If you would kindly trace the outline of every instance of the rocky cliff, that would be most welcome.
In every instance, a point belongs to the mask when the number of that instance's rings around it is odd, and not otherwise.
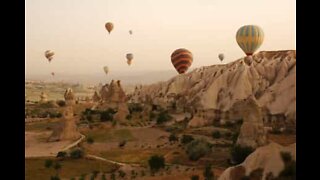
[[[151,97],[152,103],[164,106],[168,106],[173,101],[177,102],[177,107],[194,107],[198,109],[205,110],[212,109],[219,110],[224,112],[232,110],[234,105],[239,101],[246,99],[250,96],[253,95],[264,110],[270,114],[284,114],[285,118],[295,120],[296,116],[296,50],[288,50],[286,51],[263,51],[256,54],[252,57],[252,61],[250,65],[244,62],[244,57],[233,62],[223,65],[215,65],[198,68],[188,73],[178,75],[167,81],[140,87],[137,87],[130,97],[130,102],[145,102],[147,95]]]

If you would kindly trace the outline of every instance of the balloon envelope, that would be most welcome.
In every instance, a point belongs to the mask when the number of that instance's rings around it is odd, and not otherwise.
[[[224,57],[224,54],[220,53],[218,56],[221,61],[223,61]]]
[[[104,66],[103,69],[106,75],[108,74],[109,70],[108,66]]]
[[[260,47],[263,42],[264,38],[264,33],[262,29],[258,26],[254,25],[246,25],[239,28],[239,29],[236,34],[236,40],[241,49],[244,51],[247,56],[251,55]]]
[[[182,48],[175,50],[171,55],[171,61],[173,65],[179,74],[185,73],[191,65],[193,61],[193,57],[192,53],[188,50],[183,48]]]
[[[51,61],[52,60],[55,53],[53,52],[54,51],[48,50],[46,51],[45,52],[45,56],[48,60],[50,63]]]
[[[113,30],[114,26],[113,23],[109,22],[108,21],[105,25],[105,27],[107,30],[109,34],[111,34],[109,33]]]

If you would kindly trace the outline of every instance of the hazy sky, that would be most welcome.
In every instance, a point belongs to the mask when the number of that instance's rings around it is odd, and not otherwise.
[[[245,55],[235,41],[236,30],[243,25],[250,24],[257,24],[264,30],[265,36],[264,42],[259,50],[277,50],[296,49],[296,17],[295,10],[296,4],[295,0],[155,0],[26,0],[26,75],[41,74],[48,75],[53,71],[60,75],[67,74],[103,74],[102,66],[109,65],[110,73],[124,71],[128,73],[133,72],[152,70],[168,70],[173,69],[170,58],[171,53],[176,49],[183,47],[189,49],[194,56],[193,68],[206,65],[219,64],[218,53],[223,52],[226,58],[223,63],[228,63]],[[43,55],[46,49],[54,50],[56,54],[50,65]],[[129,52],[134,53],[133,66],[127,67],[125,54]],[[109,36],[103,25],[109,21],[114,22],[114,29]],[[129,29],[133,29],[133,36],[128,33]]]

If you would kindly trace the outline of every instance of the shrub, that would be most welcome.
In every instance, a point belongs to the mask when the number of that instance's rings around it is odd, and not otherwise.
[[[203,173],[203,175],[205,179],[206,180],[214,180],[214,174],[212,170],[211,169],[211,165],[208,164],[208,166],[207,164]]]
[[[61,107],[62,107],[66,106],[66,102],[63,100],[58,100],[56,103]]]
[[[89,115],[86,115],[86,119],[90,122],[92,122],[93,119],[91,114],[87,114]]]
[[[126,174],[124,171],[120,170],[118,171],[119,177],[124,178]]]
[[[60,163],[56,162],[54,166],[54,169],[57,170],[61,169],[61,167],[62,167]]]
[[[141,177],[145,176],[145,173],[142,169],[141,172]]]
[[[157,115],[153,112],[150,112],[149,117],[151,119],[155,118],[156,116]]]
[[[127,120],[131,120],[132,119],[132,115],[130,114],[129,113],[126,117]]]
[[[196,161],[197,160],[204,156],[210,152],[211,152],[210,144],[204,140],[202,139],[198,140],[194,140],[189,143],[186,148],[186,152],[190,160]]]
[[[168,113],[167,111],[164,111],[160,112],[157,118],[157,124],[161,124],[168,121],[172,119],[172,118]]]
[[[224,134],[227,139],[232,138],[232,133],[231,132],[227,132]]]
[[[155,172],[159,170],[160,169],[165,167],[165,160],[163,156],[155,155],[154,155],[150,157],[148,161],[149,166],[152,172]]]
[[[192,175],[191,178],[191,180],[199,180],[199,176],[197,175]]]
[[[104,173],[103,175],[102,173],[101,180],[107,180],[107,179]]]
[[[110,176],[110,178],[111,180],[115,180],[116,178],[115,174],[113,172]]]
[[[64,159],[67,155],[67,153],[63,151],[59,151],[61,152],[58,152],[56,157],[59,158],[60,158]]]
[[[109,109],[106,111],[101,112],[100,116],[100,120],[103,122],[108,121],[112,121],[113,119],[113,112],[112,114],[113,110],[112,111]]]
[[[126,144],[126,140],[121,140],[123,141],[120,141],[118,146],[121,148],[125,146]]]
[[[221,137],[221,135],[220,131],[215,131],[212,133],[212,137],[216,139],[222,138]]]
[[[50,180],[60,180],[60,178],[57,174],[56,176],[51,176]]]
[[[187,144],[194,140],[193,136],[189,135],[183,135],[181,141],[182,144]]]
[[[87,140],[88,145],[89,144],[93,144],[94,143],[94,139],[92,137],[88,137]]]
[[[52,167],[53,163],[53,161],[49,159],[45,160],[45,165],[43,165],[47,168],[48,168]]]
[[[84,154],[83,150],[78,148],[79,149],[73,149],[75,150],[71,151],[70,156],[71,158],[76,159],[82,158],[84,155]]]
[[[117,125],[117,121],[115,119],[114,121],[113,119],[112,124],[113,127]]]
[[[236,145],[232,147],[231,152],[231,156],[233,160],[236,164],[240,164],[241,163],[245,160],[247,156],[251,154],[254,150],[253,148],[249,147],[243,147],[239,145]]]
[[[175,142],[178,141],[178,137],[175,135],[177,134],[171,133],[169,137],[169,141],[171,142]]]

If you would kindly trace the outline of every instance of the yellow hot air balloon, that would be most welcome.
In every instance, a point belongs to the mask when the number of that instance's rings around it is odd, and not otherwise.
[[[48,50],[46,51],[45,52],[45,56],[48,60],[50,63],[51,61],[52,60],[55,53],[53,52],[54,51]]]
[[[236,40],[241,49],[244,51],[247,56],[249,56],[253,54],[259,48],[263,42],[264,38],[264,33],[262,29],[258,26],[254,25],[247,25],[240,27],[236,34]]]
[[[128,53],[127,55],[126,53],[127,63],[129,65],[131,65],[133,57],[133,54],[132,53]]]
[[[113,23],[109,22],[108,21],[105,25],[105,27],[107,30],[109,34],[110,34],[114,27]]]
[[[54,76],[55,74],[56,73],[52,72],[51,75]]]

